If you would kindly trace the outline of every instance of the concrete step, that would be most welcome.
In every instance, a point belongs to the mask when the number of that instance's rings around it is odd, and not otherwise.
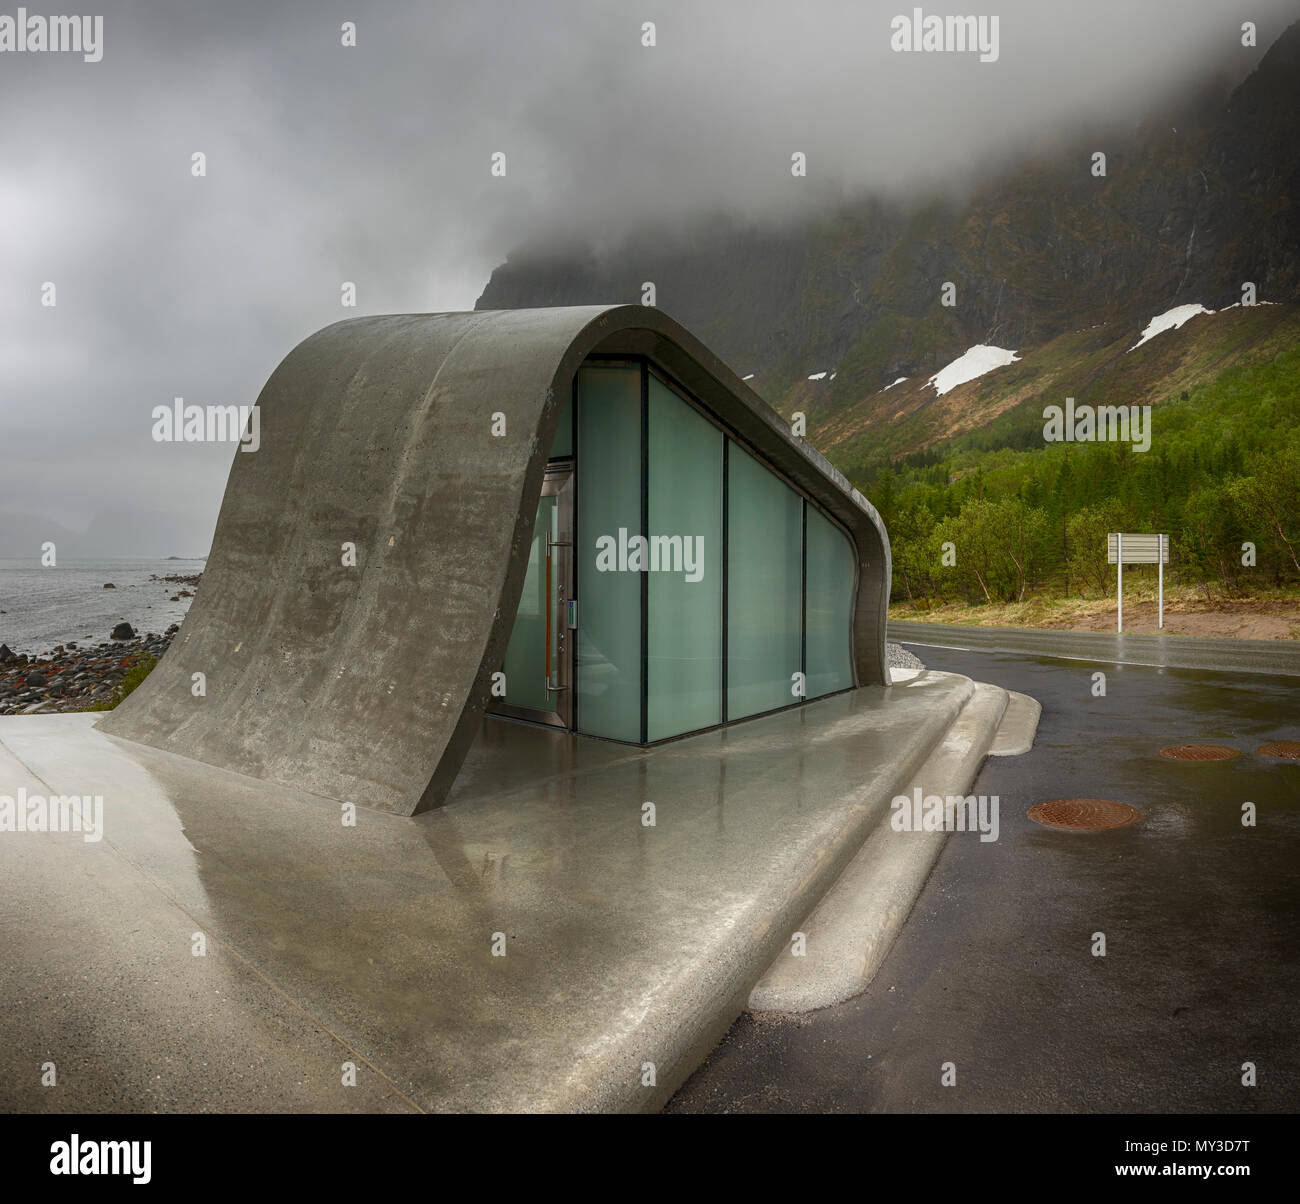
[[[947,831],[896,831],[891,823],[894,809],[883,811],[874,830],[834,884],[799,927],[805,938],[805,954],[795,957],[792,944],[779,955],[749,995],[750,1011],[804,1012],[843,1002],[867,988],[901,929],[948,835]],[[922,795],[965,795],[996,738],[1009,708],[1010,694],[1000,687],[978,682],[961,711],[913,777],[906,793],[920,789]],[[1013,738],[1023,739],[1024,717],[1032,709],[1020,704]],[[962,838],[979,839],[974,833]]]
[[[1029,751],[1033,744],[1042,710],[1041,703],[1029,696],[1012,690],[1009,694],[1007,707],[989,752],[990,756],[1010,756],[1021,755]]]

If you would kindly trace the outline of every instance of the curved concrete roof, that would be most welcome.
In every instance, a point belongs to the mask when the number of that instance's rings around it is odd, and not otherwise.
[[[144,683],[98,725],[104,731],[245,774],[409,816],[443,800],[480,725],[493,673],[503,659],[522,588],[535,510],[558,417],[578,367],[591,352],[646,355],[682,383],[740,438],[789,477],[853,533],[859,564],[854,630],[857,684],[889,684],[884,635],[891,571],[888,537],[876,511],[821,455],[790,435],[787,424],[684,328],[655,308],[627,305],[369,317],[335,323],[304,340],[277,367],[259,397],[261,446],[254,454],[236,451],[201,589],[173,645]],[[491,436],[491,414],[506,414],[506,436]],[[342,566],[344,543],[356,546],[356,567]],[[191,686],[196,673],[204,674],[206,695],[195,698]]]

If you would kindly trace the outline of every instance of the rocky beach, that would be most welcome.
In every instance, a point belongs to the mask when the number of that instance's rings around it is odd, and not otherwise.
[[[8,645],[0,643],[0,715],[66,712],[111,706],[121,698],[124,686],[136,680],[165,653],[180,625],[172,624],[163,633],[139,633],[126,621],[117,624],[102,642],[69,641],[39,653],[11,649]],[[179,574],[152,578],[170,589],[169,601],[191,599],[202,574]],[[116,588],[106,581],[102,588]]]

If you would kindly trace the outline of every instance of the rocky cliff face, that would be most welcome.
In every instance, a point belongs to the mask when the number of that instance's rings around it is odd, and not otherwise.
[[[1220,81],[1126,130],[1095,130],[1049,155],[1025,160],[958,201],[939,199],[902,206],[869,197],[798,227],[761,231],[708,222],[684,237],[642,231],[605,258],[521,249],[491,275],[478,309],[641,300],[642,281],[654,281],[659,305],[696,332],[779,409],[809,408],[813,433],[899,377],[928,376],[978,342],[1023,349],[1105,322],[1141,328],[1153,314],[1193,301],[1218,309],[1240,300],[1243,282],[1254,282],[1261,300],[1300,300],[1300,21],[1271,47],[1254,73],[1231,93]],[[821,370],[836,373],[810,398],[806,377]],[[1092,174],[1094,151],[1106,153],[1106,176]],[[940,304],[945,281],[956,286],[956,306]]]

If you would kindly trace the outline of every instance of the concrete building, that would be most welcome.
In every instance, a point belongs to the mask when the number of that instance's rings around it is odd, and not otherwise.
[[[78,796],[95,806],[97,836],[0,842],[0,906],[15,917],[0,976],[0,1003],[18,1020],[0,1055],[9,1101],[29,1110],[642,1111],[661,1108],[745,1009],[793,1012],[827,1007],[864,990],[912,908],[984,756],[1029,748],[1037,704],[961,675],[885,666],[889,542],[872,507],[689,333],[655,310],[631,306],[370,318],[340,323],[309,337],[277,368],[260,396],[260,450],[236,453],[203,583],[180,633],[148,679],[114,712],[0,718],[0,796]],[[944,826],[896,824],[897,802],[945,799]],[[29,1069],[48,1059],[70,1065],[56,1096]],[[345,1060],[360,1071],[356,1088],[339,1082]],[[193,956],[194,933],[207,934],[207,956]]]
[[[201,591],[174,645],[144,684],[100,724],[103,731],[237,772],[409,816],[443,802],[487,714],[631,745],[652,745],[862,687],[889,685],[884,633],[891,572],[888,538],[874,507],[693,336],[655,308],[620,306],[374,317],[336,323],[304,340],[276,369],[260,395],[261,449],[236,453]]]

